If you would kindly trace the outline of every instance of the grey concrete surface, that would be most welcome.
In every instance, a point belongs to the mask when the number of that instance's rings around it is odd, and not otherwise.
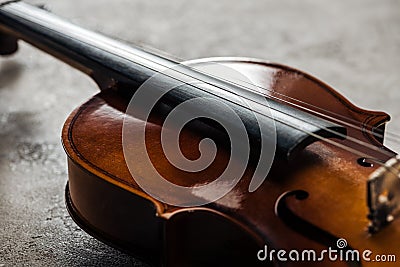
[[[114,0],[28,1],[34,3],[45,3],[48,9],[81,25],[130,42],[157,48],[184,59],[189,59],[214,56],[244,56],[265,59],[290,65],[311,73],[330,84],[357,105],[374,110],[383,110],[393,116],[387,130],[400,135],[400,75],[400,0],[355,0],[337,1],[307,0],[255,1],[207,0],[199,1],[177,0],[162,1],[148,0]],[[64,206],[64,187],[67,179],[66,160],[60,141],[60,131],[66,117],[76,107],[98,91],[96,86],[89,78],[49,56],[25,44],[21,44],[19,52],[12,56],[0,59],[0,267],[7,266],[142,266],[140,262],[95,240],[79,229],[69,217]],[[388,140],[387,145],[398,151],[400,146],[395,140]]]

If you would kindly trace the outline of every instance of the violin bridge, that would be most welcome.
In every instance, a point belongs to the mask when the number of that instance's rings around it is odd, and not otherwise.
[[[370,175],[368,182],[368,203],[369,211],[368,218],[370,221],[369,232],[374,234],[393,221],[400,212],[400,155],[396,156],[397,157],[392,158]]]

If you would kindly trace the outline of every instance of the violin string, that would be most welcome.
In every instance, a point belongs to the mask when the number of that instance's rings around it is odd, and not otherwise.
[[[383,134],[357,125],[359,121],[334,112],[301,100],[276,91],[273,89],[252,83],[241,79],[236,79],[237,82],[233,82],[222,77],[204,71],[192,66],[185,64],[186,60],[156,48],[143,44],[138,47],[145,51],[157,55],[162,55],[162,57],[171,61],[185,66],[195,71],[214,78],[239,85],[238,83],[245,83],[258,89],[246,87],[245,88],[255,93],[263,96],[269,98],[269,97],[290,104],[314,114],[324,117],[352,128],[358,130],[365,132],[383,140],[383,139],[392,141],[398,145],[400,142],[400,135],[387,130],[385,130]],[[257,89],[264,90],[291,100],[292,101],[284,100],[276,96],[264,94]],[[205,63],[224,64],[224,62],[214,61],[208,61]],[[256,59],[255,63],[266,63]],[[341,120],[332,116],[336,116],[342,118]],[[290,101],[298,102],[300,105],[296,104]],[[321,112],[328,113],[332,115],[330,116]],[[279,65],[272,63],[268,63],[266,64]],[[303,107],[305,105],[311,108]],[[133,43],[132,45],[139,46]],[[121,38],[120,41],[124,41]]]
[[[383,139],[392,141],[398,145],[400,142],[400,135],[387,131],[383,134],[377,132],[357,125],[355,124],[360,122],[354,119],[346,117],[340,114],[314,105],[287,95],[278,92],[272,89],[258,85],[239,79],[235,80],[237,81],[228,80],[220,76],[215,75],[208,72],[203,71],[195,67],[184,64],[179,62],[179,61],[183,62],[184,60],[175,56],[170,55],[164,51],[151,47],[143,45],[139,47],[144,51],[151,53],[160,57],[168,60],[178,65],[184,66],[192,70],[210,77],[229,83],[242,87],[254,93],[267,98],[272,98],[286,103],[297,107],[315,115],[326,118],[333,121],[340,123],[354,129],[365,132],[383,140]],[[296,102],[297,102],[303,105],[296,104],[292,102],[272,95],[268,95],[264,94],[258,90],[239,84],[238,82],[245,83],[256,88],[271,92]],[[325,112],[338,117],[340,117],[343,119],[336,118],[320,112]],[[216,61],[206,62],[208,63],[221,64],[220,62]],[[311,108],[306,108],[304,105],[305,105]],[[321,111],[319,112],[313,109]],[[155,61],[152,62],[156,63]]]
[[[359,145],[367,148],[379,153],[383,154],[383,155],[391,157],[393,154],[387,151],[385,151],[373,145],[360,140],[350,136],[345,135],[337,131],[331,129],[325,128],[324,130],[342,138],[345,138],[350,141]],[[240,98],[243,98],[249,101],[256,103],[258,103],[249,98],[223,88],[217,85],[208,83],[193,76],[173,68],[172,69],[167,66],[161,64],[157,62],[153,61],[153,63],[157,63],[162,66],[177,73],[199,81],[206,83],[233,94]],[[213,93],[192,84],[189,85],[192,86],[202,91],[223,99],[234,104],[241,106],[242,108],[249,109],[249,108],[241,104],[232,101],[232,100]],[[286,113],[263,104],[260,105],[264,105],[263,106],[276,111],[284,114],[291,117],[295,117],[292,114]],[[156,72],[169,77],[178,81],[186,84],[186,82],[179,79],[170,75],[166,75],[165,73],[154,70]],[[274,119],[281,123],[285,123],[276,119],[277,118],[270,117],[258,111],[252,110],[250,111],[257,113],[262,116],[269,117],[270,119]],[[310,122],[300,118],[295,118],[307,123],[319,127],[319,125]],[[301,130],[300,128],[293,125],[287,125],[297,130]],[[173,62],[178,65],[183,66],[190,69],[191,68],[179,63]],[[304,132],[310,135],[316,137],[315,134],[311,134],[308,132]],[[320,140],[327,139],[319,136]],[[372,156],[367,155],[366,157],[372,158]],[[228,83],[232,84],[229,80]],[[239,86],[240,87],[244,88],[243,86]],[[206,75],[210,77],[207,73]],[[128,60],[128,58],[124,58]]]
[[[386,131],[385,130],[385,135],[373,131],[356,125],[352,123],[347,122],[344,120],[351,121],[358,124],[358,121],[354,119],[346,117],[338,113],[333,112],[295,98],[286,95],[278,92],[272,89],[264,87],[242,80],[237,80],[237,82],[230,80],[228,80],[220,76],[213,75],[208,72],[205,72],[197,68],[188,66],[188,67],[193,69],[193,70],[217,79],[240,86],[238,82],[247,84],[255,87],[259,89],[265,90],[291,100],[303,104],[301,105],[297,104],[287,100],[271,95],[267,95],[259,91],[259,90],[244,86],[243,87],[254,93],[267,98],[272,98],[286,103],[307,111],[309,113],[315,114],[321,117],[329,118],[328,119],[345,125],[354,129],[362,131],[370,134],[378,138],[394,141],[396,143],[400,143],[400,135]],[[342,120],[328,115],[321,112],[324,112],[343,118]],[[321,111],[319,112],[310,108],[317,109]],[[213,62],[216,64],[222,64],[219,62]],[[309,108],[304,107],[303,105],[309,106]]]
[[[286,95],[275,90],[245,81],[241,79],[237,79],[237,82],[246,83],[259,89],[267,91],[291,100],[292,101],[284,100],[276,96],[264,94],[258,90],[250,88],[245,88],[268,98],[273,98],[279,101],[282,101],[288,104],[293,105],[308,112],[324,117],[352,128],[358,130],[365,132],[383,140],[383,139],[392,141],[397,144],[400,143],[400,134],[399,134],[386,130],[382,133],[375,132],[375,131],[358,126],[359,121],[345,116],[341,114],[320,107],[293,97]],[[195,71],[227,82],[232,81],[216,75],[203,71],[198,68],[191,66],[185,64],[185,59],[178,57],[159,49],[150,46],[142,45],[139,47],[145,51],[158,55],[163,55],[163,57],[178,64],[182,64]],[[280,66],[279,64],[269,63],[255,59],[255,63],[268,64]],[[207,63],[224,64],[224,61],[207,61]],[[342,118],[341,120],[332,116],[336,116]],[[290,101],[298,102],[300,105],[296,104]],[[307,108],[301,105],[306,105],[311,108]],[[332,115],[330,116],[321,112],[328,113]],[[305,73],[299,71],[302,75]],[[253,59],[249,58],[250,62]],[[121,38],[120,41],[124,41]],[[291,69],[290,67],[284,66],[286,67]]]
[[[387,162],[361,151],[350,147],[325,137],[321,136],[317,134],[295,126],[280,120],[278,120],[271,115],[271,116],[265,114],[255,110],[250,110],[260,115],[279,122],[297,130],[301,131],[317,139],[342,149],[347,151],[362,158],[367,159],[379,165],[396,176],[400,178],[400,174],[397,169],[394,168],[385,164]],[[325,128],[325,130],[343,138],[345,138],[351,142],[357,143],[362,146],[366,147],[391,158],[394,156],[391,152],[382,150],[377,147],[370,144],[364,142],[358,139],[345,135],[331,129]],[[234,103],[230,99],[222,97],[207,91],[192,84],[189,84],[199,90],[205,91],[217,97],[219,97],[229,102]],[[296,118],[301,120],[306,123],[312,124],[313,126],[319,126],[315,124],[298,118]],[[248,109],[247,107],[241,104],[235,102],[234,104],[236,104],[246,109]],[[283,113],[289,116],[293,116],[284,112]],[[243,96],[236,94],[238,96],[243,98]],[[280,113],[282,111],[274,109]],[[248,98],[246,100],[254,101]],[[176,79],[181,82],[186,82]],[[185,73],[180,72],[181,75]],[[267,106],[268,108],[272,109],[271,107]],[[177,78],[168,76],[175,79]],[[223,88],[217,87],[223,90]],[[161,74],[165,75],[164,73]]]
[[[250,111],[255,112],[262,116],[267,117],[272,120],[276,120],[290,127],[303,132],[317,139],[342,149],[347,151],[362,158],[367,159],[381,166],[393,174],[399,177],[399,172],[391,166],[387,166],[384,161],[366,153],[356,149],[350,147],[330,139],[326,138],[314,133],[300,128],[285,122],[278,120],[272,116],[267,115],[258,111],[252,110]],[[364,142],[360,140],[340,133],[331,129],[325,128],[325,130],[343,138],[345,138],[351,142],[353,142],[379,153],[386,155],[385,156],[391,157],[394,155],[388,151],[384,151],[370,144]],[[240,84],[235,84],[230,81],[217,76],[202,72],[202,71],[192,67],[185,65],[184,66],[198,72],[215,79],[223,80],[226,82],[242,87]],[[233,101],[227,98],[224,98],[220,96],[207,91],[206,90],[192,84],[188,84],[198,89],[204,91],[213,95],[221,98],[229,102],[233,103]],[[187,76],[191,78],[198,79],[185,73],[177,71],[175,69],[171,69],[174,71]],[[182,64],[169,58],[167,59],[171,61],[178,65],[182,65]],[[180,82],[187,83],[172,76],[167,76],[176,80]],[[274,109],[275,110],[289,116],[294,117],[293,115]],[[234,93],[231,91],[227,91],[234,94],[242,98],[246,97]],[[222,90],[227,90],[215,85],[216,84],[210,84]],[[245,109],[249,109],[245,106],[234,102]],[[246,89],[254,92],[254,89],[244,87]],[[262,89],[267,90],[269,89],[258,86],[258,87]],[[320,108],[321,110],[329,112],[331,111]],[[311,124],[308,121],[300,119],[304,122]],[[246,99],[250,101],[254,101],[252,99],[246,98]],[[165,73],[160,72],[153,70],[164,75]],[[358,127],[354,125],[348,124],[356,128]],[[313,126],[319,126],[315,124],[311,123]],[[199,80],[203,83],[205,81]],[[300,100],[296,101],[304,102]],[[266,106],[271,109],[273,108]],[[145,51],[147,49],[142,49]],[[343,123],[347,122],[341,121]],[[128,60],[128,58],[124,58]],[[164,67],[169,68],[162,65]],[[255,92],[259,93],[258,91]]]
[[[220,95],[215,94],[204,89],[198,86],[192,84],[188,84],[191,86],[195,87],[195,88],[220,98],[237,105],[243,108],[251,111],[260,115],[279,122],[298,130],[302,131],[307,134],[314,137],[318,137],[319,140],[328,139],[310,132],[294,125],[291,125],[283,121],[273,117],[260,112],[261,111],[252,110],[247,107],[243,104],[241,104]],[[343,134],[338,131],[333,130],[328,128],[324,128],[324,130],[335,135],[348,140],[353,143],[355,143],[366,148],[382,154],[386,156],[393,156],[393,154],[387,151],[385,151],[371,144],[365,142],[356,138]],[[321,126],[317,124],[306,120],[299,117],[295,117],[291,114],[282,111],[267,105],[261,104],[265,107],[276,111],[286,115],[297,119],[305,123],[314,126],[319,127]],[[240,98],[244,99],[251,102],[258,103],[250,98],[244,96],[232,91],[228,91],[228,92],[233,94]],[[213,85],[222,90],[227,91],[227,90],[222,88],[219,86]],[[368,155],[364,155],[364,157],[373,157]],[[177,79],[179,81],[185,83],[184,81]],[[179,72],[180,74],[184,74],[183,72]],[[169,76],[170,77],[176,79],[176,78]],[[200,82],[205,82],[204,80]]]
[[[146,61],[151,62],[157,65],[165,68],[170,70],[170,67],[145,57],[139,54],[135,54],[129,51],[129,45],[125,50],[123,45],[116,45],[111,39],[92,33],[94,34],[89,34],[93,39],[93,36],[100,38],[103,44],[113,47],[114,51],[108,50],[104,48],[97,46],[90,42],[91,38],[81,38],[82,43],[86,41],[83,40],[89,40],[89,43],[85,42],[87,45],[96,47],[97,49],[101,49],[107,52],[123,58],[133,63],[137,63],[127,57],[122,55],[122,53],[116,53],[115,50],[118,49],[122,52],[125,51],[129,56],[140,57]],[[320,140],[329,143],[338,147],[346,150],[354,154],[362,157],[371,158],[375,159],[376,158],[361,151],[337,142],[328,138],[325,138],[319,135],[281,121],[255,110],[250,111],[255,112],[262,116],[269,117],[269,118],[280,122],[288,126],[303,132]],[[349,136],[344,135],[336,131],[329,129],[324,129],[329,132],[333,133],[337,136],[340,136],[347,139],[348,141],[356,143],[368,149],[370,149],[387,156],[392,157],[394,154],[382,150],[370,144],[366,143],[362,141]],[[174,71],[196,80],[207,83],[206,81],[202,81],[185,73],[174,70]],[[55,29],[57,28],[46,27],[50,30],[55,31],[59,34],[66,34],[59,30]],[[232,93],[231,91],[224,89],[217,85],[211,84],[213,86],[227,92]],[[238,105],[239,104],[230,99],[221,98],[225,100],[234,104]],[[143,66],[159,73],[166,74],[147,66]],[[186,83],[180,80],[175,77],[169,77],[181,82]],[[285,114],[291,117],[295,118],[296,117],[290,114]],[[200,90],[210,93],[204,89],[198,88]],[[99,39],[93,41],[98,44]],[[181,64],[173,61],[174,64],[183,65]],[[253,99],[247,99],[250,101],[255,102]],[[218,95],[214,95],[218,98],[222,97]],[[306,123],[310,124],[310,122],[303,120]],[[243,108],[248,109],[246,106],[242,106]],[[243,96],[239,95],[237,96],[243,98]],[[26,19],[26,16],[21,18]],[[264,105],[265,107],[270,108],[270,107]],[[282,113],[282,111],[278,110],[277,111]],[[157,56],[161,59],[163,57]],[[192,86],[197,87],[191,84],[189,84]],[[33,22],[35,23],[35,17],[34,20]],[[243,86],[238,87],[242,88]]]
[[[386,130],[384,134],[381,134],[375,131],[358,126],[357,124],[360,122],[352,118],[346,117],[338,113],[319,107],[296,98],[278,92],[274,90],[259,85],[256,85],[243,80],[237,80],[238,82],[243,82],[256,87],[259,89],[265,90],[299,103],[302,105],[298,105],[286,100],[284,100],[278,97],[270,95],[262,94],[260,91],[248,87],[245,87],[248,90],[268,98],[269,97],[290,104],[307,111],[310,113],[315,114],[321,117],[324,117],[347,126],[368,133],[376,137],[382,139],[389,140],[397,144],[400,143],[400,135]],[[130,43],[131,45],[135,46],[146,52],[151,53],[160,57],[166,59],[178,65],[183,65],[188,68],[208,76],[231,83],[233,83],[232,80],[228,80],[221,77],[202,71],[195,67],[189,66],[179,62],[184,62],[184,59],[171,54],[159,49],[143,44],[140,45],[134,43]],[[339,119],[323,113],[321,112],[325,112],[338,117],[341,117],[342,119]],[[112,37],[119,40],[120,42],[127,42],[117,37]],[[307,108],[302,105],[308,105],[310,108]],[[220,64],[218,61],[211,63]],[[310,108],[318,109],[320,112],[317,111]],[[153,61],[155,63],[157,62]]]
[[[190,66],[184,65],[172,59],[165,57],[160,57],[170,61],[177,65],[184,66],[184,67],[194,71],[205,75],[214,79],[220,80],[233,85],[240,87],[264,97],[268,97],[256,90],[251,88],[240,85],[231,81],[218,76],[212,75],[206,72],[197,69]],[[296,106],[306,110],[310,113],[316,114],[326,118],[330,118],[334,120],[350,127],[368,132],[376,136],[383,138],[383,136],[370,130],[361,128],[361,127],[355,125],[336,118],[331,117],[327,115],[314,111],[298,105]],[[155,61],[151,62],[156,63],[175,72],[179,73],[202,82],[205,82],[193,76],[175,69],[170,68]],[[381,151],[379,149],[372,145],[357,139],[349,137],[348,139],[354,139],[352,140],[360,145],[367,146],[377,151]],[[268,108],[275,110],[291,117],[293,117],[293,115],[274,109],[270,107]],[[216,87],[222,90],[232,93],[232,92],[215,85],[216,84],[209,84]],[[239,97],[247,99],[245,100],[254,101],[250,99],[234,93],[234,94]],[[335,130],[325,129],[337,135],[341,133],[333,131]],[[295,104],[275,97],[275,99],[281,100],[287,103]],[[261,89],[267,90],[269,89],[258,86]],[[151,52],[143,48],[144,51],[151,53]],[[324,111],[329,112],[330,111],[319,108]],[[206,91],[198,87],[195,88]],[[171,76],[171,78],[178,80],[174,77]],[[304,103],[303,101],[295,99],[296,100]],[[303,120],[303,122],[310,123],[307,121]],[[336,113],[332,112],[336,115],[341,115]],[[155,70],[158,73],[162,73]],[[179,80],[181,82],[185,82],[180,80]],[[215,95],[217,97],[221,96]],[[313,126],[318,126],[317,124]]]
[[[365,147],[374,151],[390,157],[394,155],[387,151],[383,151],[377,147],[355,138],[343,134],[337,131],[331,129],[325,128],[325,130],[333,134],[342,138],[345,138],[351,142],[356,143],[361,146]],[[303,131],[303,132],[320,140],[328,140],[328,139],[295,126],[284,122],[273,117],[260,112],[259,111],[251,110],[253,112],[257,113],[262,116],[275,120],[297,130]],[[342,148],[347,147],[348,151],[361,157],[374,158],[373,156],[364,153],[358,150],[356,150],[344,145],[331,140],[327,141],[327,142],[332,144],[337,143],[337,146]],[[237,103],[232,100],[213,93],[193,84],[188,84],[191,86],[202,91],[215,96],[215,97],[220,98],[237,105],[241,106],[242,108],[249,109],[249,108],[242,104]],[[158,63],[158,62],[153,61],[153,63],[157,63],[162,66],[177,73],[199,81],[207,83],[206,81],[199,79],[193,76],[183,72]],[[258,103],[247,97],[240,95],[239,94],[225,89],[220,86],[213,84],[209,84],[222,90],[233,94],[240,98],[243,98],[249,101],[256,103]],[[158,73],[164,75],[168,77],[176,80],[182,83],[187,84],[186,82],[180,79],[162,72],[155,70]],[[293,115],[286,113],[263,104],[263,106],[289,116],[294,117]],[[306,123],[319,127],[319,125],[310,122],[296,117],[298,119]],[[188,66],[177,63],[177,64],[186,67]],[[128,58],[124,58],[128,60]]]
[[[134,55],[151,62],[174,72],[185,76],[198,81],[206,83],[219,89],[223,91],[228,92],[237,96],[237,97],[245,99],[251,102],[258,103],[253,100],[249,98],[223,88],[221,86],[214,84],[206,82],[208,81],[201,80],[191,75],[162,64],[153,60],[149,59],[137,54]],[[324,130],[342,138],[346,138],[351,142],[367,148],[384,155],[391,157],[392,153],[387,152],[389,151],[384,151],[370,144],[355,138],[340,133],[340,132],[330,129],[324,129]],[[320,140],[328,139],[323,137],[299,128],[293,125],[290,125],[267,115],[255,110],[250,111],[257,113],[262,116],[270,118],[275,120],[297,130],[302,130],[307,134],[315,137]],[[242,104],[237,103],[230,99],[226,98],[208,91],[198,86],[191,84],[189,85],[195,88],[219,98],[240,106],[245,109],[250,109]],[[186,82],[178,78],[159,71],[154,69],[151,69],[155,72],[169,77],[177,81],[182,83],[187,84]],[[290,117],[294,117],[292,114],[286,113],[276,109],[270,107],[264,104],[260,104],[265,107],[276,111],[284,114]],[[306,123],[319,127],[319,125],[310,122],[296,117],[298,119]],[[175,64],[179,66],[190,69],[191,68],[177,62],[171,61]],[[356,155],[363,155],[368,158],[375,158],[370,155],[359,154]],[[134,63],[133,61],[128,58],[124,56],[125,59]],[[243,86],[239,86],[239,88],[243,88]],[[132,52],[125,50],[125,52]],[[353,151],[351,148],[349,152]],[[330,139],[329,143],[332,143]],[[210,77],[209,75],[206,76]]]

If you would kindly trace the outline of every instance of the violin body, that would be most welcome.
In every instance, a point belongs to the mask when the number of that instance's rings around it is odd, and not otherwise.
[[[111,245],[157,266],[363,266],[393,266],[393,261],[386,264],[372,260],[374,255],[399,255],[400,221],[395,219],[400,207],[399,157],[383,145],[385,126],[390,117],[385,113],[365,110],[355,106],[329,86],[304,72],[285,66],[257,60],[238,58],[213,58],[188,62],[181,64],[142,49],[129,46],[71,24],[39,9],[20,2],[0,2],[0,55],[16,52],[18,39],[22,39],[62,60],[93,78],[102,91],[73,112],[66,121],[62,133],[62,140],[68,159],[68,182],[65,193],[67,208],[75,222],[91,235]],[[239,179],[227,193],[215,198],[231,181],[213,184],[230,164],[240,166],[245,158],[245,154],[234,154],[219,133],[221,127],[201,118],[190,127],[166,127],[164,122],[168,117],[164,112],[200,96],[213,104],[219,97],[221,106],[228,105],[239,114],[249,136],[252,152]],[[165,74],[148,88],[149,98],[171,84],[171,80],[183,82],[146,118],[128,112],[133,95],[141,94],[139,88],[161,73]],[[180,169],[164,154],[163,131],[172,132],[177,136],[180,153],[187,159],[195,161],[205,154],[212,154],[216,147],[215,158],[207,167],[196,171]],[[276,129],[276,155],[266,177],[255,183],[253,176],[264,163],[261,149],[257,149],[263,139],[262,122],[254,120],[256,111],[269,120],[268,129]],[[199,204],[166,201],[150,193],[138,183],[140,179],[148,180],[152,190],[166,192],[172,201],[181,197],[150,177],[153,167],[170,183],[187,189],[197,199],[204,201]],[[231,80],[198,70],[210,63],[224,66],[246,76],[259,90],[255,93]],[[268,105],[250,111],[233,100],[233,92],[240,92],[260,107],[258,100],[268,100]],[[208,110],[222,118],[226,113],[217,114],[219,106],[206,103],[193,111]],[[343,255],[352,254],[354,250],[367,253],[371,260],[355,258],[344,260]],[[309,250],[330,253],[333,248],[341,258],[332,259],[323,254],[313,256]],[[292,250],[308,256],[308,260],[290,259]],[[191,84],[182,78],[192,77],[204,85]],[[131,140],[125,144],[123,132],[128,127]],[[204,145],[203,140],[217,137],[213,146]],[[212,191],[198,189],[213,183]],[[140,103],[132,109],[146,108],[146,104]],[[264,113],[268,109],[273,110],[271,117]],[[127,158],[126,149],[134,156]],[[148,156],[152,167],[145,164]],[[139,138],[144,128],[144,138]],[[141,150],[144,142],[146,151]]]
[[[247,192],[251,175],[251,165],[236,187],[223,198],[202,207],[182,208],[168,205],[149,196],[136,184],[125,163],[122,145],[122,127],[128,100],[112,90],[106,90],[95,96],[71,114],[63,128],[63,143],[69,159],[69,186],[66,191],[68,208],[75,221],[95,237],[154,263],[169,266],[212,266],[224,263],[234,266],[255,266],[281,266],[277,262],[257,261],[257,251],[267,245],[272,249],[322,249],[335,243],[338,238],[345,238],[351,248],[368,249],[381,254],[399,251],[396,243],[382,241],[399,234],[400,222],[395,222],[377,235],[370,235],[366,229],[368,225],[366,199],[366,177],[378,166],[362,166],[357,156],[320,141],[309,145],[294,162],[276,161],[262,187],[252,193]],[[334,112],[359,123],[359,129],[349,130],[348,135],[370,143],[380,149],[387,150],[368,130],[383,126],[389,118],[385,113],[368,111],[357,108],[324,83],[302,72],[280,65],[242,59],[218,59],[219,63],[244,71],[261,85],[278,95],[282,94],[313,105],[314,109],[323,108],[326,113]],[[162,125],[155,122],[146,126],[146,141],[152,144],[148,149],[153,161],[159,162],[167,170],[172,181],[179,184],[196,184],[198,178],[194,176],[192,182],[186,180],[190,177],[168,165],[163,155],[159,138]],[[189,130],[181,132],[181,147],[188,157],[198,158],[197,148],[202,136]],[[222,148],[216,162],[204,175],[214,176],[230,157]],[[138,125],[146,122],[131,118],[127,122]],[[324,266],[340,264],[327,261]],[[300,197],[306,191],[307,197]]]

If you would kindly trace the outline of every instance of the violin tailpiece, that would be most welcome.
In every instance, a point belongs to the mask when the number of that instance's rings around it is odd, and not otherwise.
[[[394,220],[399,215],[400,211],[400,155],[390,159],[382,166],[372,173],[368,181],[368,206],[369,210],[368,219],[370,220],[369,231],[371,233],[375,233],[379,231]]]

